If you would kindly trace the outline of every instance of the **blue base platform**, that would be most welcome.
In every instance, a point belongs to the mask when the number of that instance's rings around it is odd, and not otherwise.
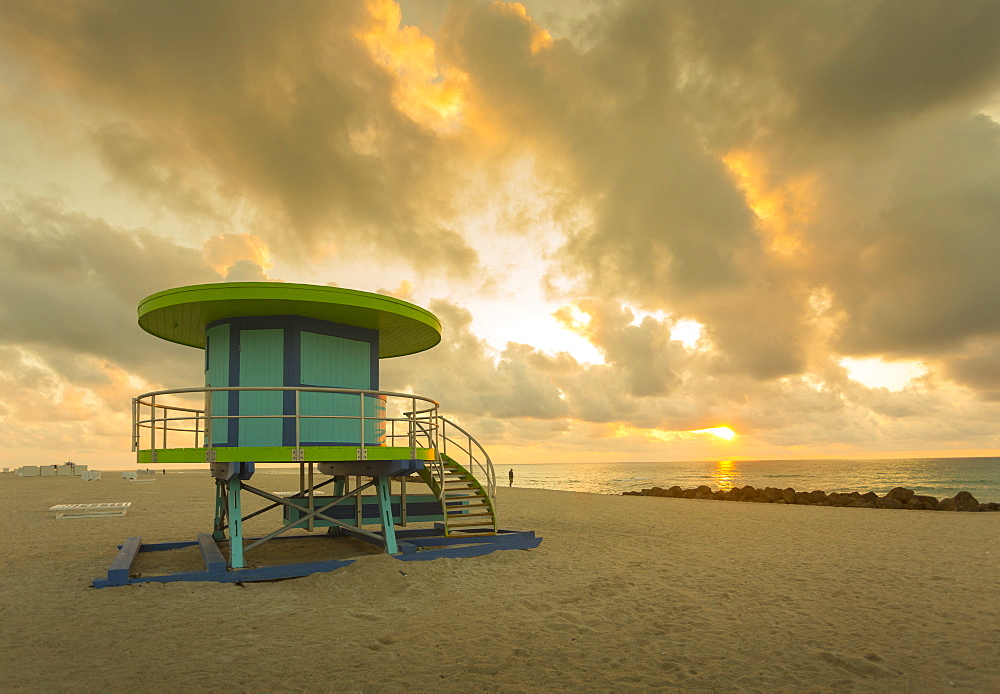
[[[94,589],[143,583],[164,583],[180,581],[205,581],[231,583],[273,580],[300,577],[322,572],[329,572],[351,564],[355,559],[334,560],[275,565],[255,568],[228,569],[227,561],[211,533],[202,533],[193,541],[168,542],[143,545],[140,537],[130,537],[122,544],[105,577],[96,578],[92,584]],[[499,550],[536,548],[543,541],[531,531],[500,530],[496,536],[444,537],[443,528],[437,523],[434,529],[396,530],[396,536],[400,553],[391,556],[402,561],[422,561],[443,558],[459,558],[485,555]],[[153,576],[131,576],[132,565],[138,552],[163,551],[200,545],[206,570]],[[328,534],[309,534],[278,537],[274,540],[314,538],[318,541],[331,539]],[[345,529],[344,533],[371,543],[372,538],[352,533]]]

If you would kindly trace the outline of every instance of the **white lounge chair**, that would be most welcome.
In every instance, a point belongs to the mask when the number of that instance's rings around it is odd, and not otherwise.
[[[78,504],[63,504],[50,507],[49,511],[56,511],[56,519],[67,518],[108,517],[125,516],[128,508],[132,502],[104,502],[100,503]]]

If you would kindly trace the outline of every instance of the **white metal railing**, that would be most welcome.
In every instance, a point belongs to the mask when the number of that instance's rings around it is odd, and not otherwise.
[[[451,420],[439,415],[438,418],[440,431],[439,436],[441,443],[441,452],[462,464],[475,476],[477,471],[481,472],[485,481],[484,487],[492,499],[496,497],[496,480],[493,464],[488,454],[479,442],[460,426]],[[461,436],[456,437],[452,430],[459,432]]]
[[[356,442],[349,433],[346,445],[359,446],[359,458],[366,458],[365,450],[372,447],[397,446],[410,448],[413,457],[417,448],[434,449],[440,490],[444,488],[444,473],[439,456],[443,453],[464,464],[467,459],[470,472],[480,471],[485,478],[487,491],[495,497],[496,482],[492,462],[484,448],[463,428],[439,415],[439,403],[429,398],[412,394],[370,390],[293,386],[289,387],[201,387],[154,391],[137,396],[132,402],[132,449],[139,459],[139,451],[152,451],[154,460],[156,450],[190,447],[212,449],[219,437],[212,437],[213,428],[244,420],[294,420],[294,448],[298,453],[302,447],[302,426],[304,422],[320,421],[329,422],[331,433],[337,422],[357,422]],[[212,412],[213,393],[286,392],[294,393],[294,408],[292,414],[216,414]],[[310,414],[303,411],[302,395],[309,393],[352,396],[358,399],[356,414]],[[181,404],[173,400],[199,394],[205,399],[203,409]],[[342,402],[337,409],[345,410]],[[321,440],[320,436],[308,440]]]

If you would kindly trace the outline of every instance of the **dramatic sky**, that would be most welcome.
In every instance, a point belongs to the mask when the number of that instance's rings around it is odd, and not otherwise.
[[[333,285],[392,294],[433,310],[445,325],[442,344],[424,354],[382,362],[382,387],[431,396],[487,446],[498,463],[1000,454],[1000,4],[994,0],[803,0],[501,1],[372,0],[365,2],[6,0],[0,6],[0,461],[4,466],[72,460],[109,468],[129,463],[130,398],[144,391],[203,384],[201,353],[151,337],[136,326],[136,305],[145,295],[184,284],[263,279]]]

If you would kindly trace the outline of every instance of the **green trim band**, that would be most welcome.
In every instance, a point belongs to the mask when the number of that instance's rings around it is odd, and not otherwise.
[[[348,446],[310,446],[301,448],[305,461],[294,460],[295,447],[220,447],[212,449],[215,454],[215,462],[224,463],[244,462],[267,463],[328,462],[358,462],[360,448]],[[179,464],[208,464],[206,454],[209,449],[200,448],[173,448],[156,450],[156,462],[152,461],[152,451],[148,449],[138,451],[137,464],[142,465]],[[417,448],[412,451],[407,447],[386,447],[378,446],[363,449],[369,461],[403,460],[413,459],[425,461],[434,461],[434,449],[424,448]]]
[[[385,358],[413,354],[434,347],[441,340],[441,324],[431,312],[412,304],[393,297],[337,287],[271,282],[233,282],[180,287],[159,292],[143,299],[138,305],[138,324],[146,331],[165,340],[199,348],[205,348],[205,329],[208,324],[226,318],[261,316],[294,315],[379,331],[379,358]]]

